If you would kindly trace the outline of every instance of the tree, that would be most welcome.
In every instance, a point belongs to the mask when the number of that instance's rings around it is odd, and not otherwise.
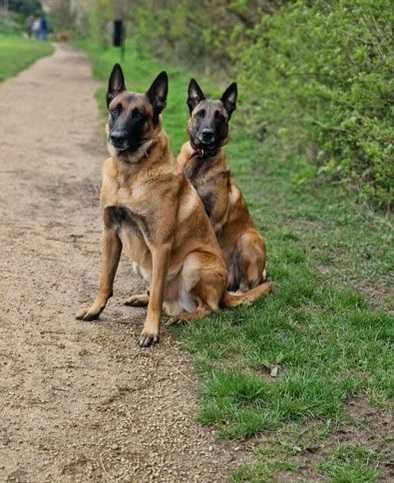
[[[9,9],[13,11],[17,12],[23,15],[23,16],[36,15],[40,14],[42,11],[42,6],[40,0],[9,0]]]

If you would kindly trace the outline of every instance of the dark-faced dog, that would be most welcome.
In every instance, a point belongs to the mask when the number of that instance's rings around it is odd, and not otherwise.
[[[264,239],[257,231],[241,193],[230,176],[223,147],[228,138],[229,124],[230,118],[236,107],[237,95],[237,86],[234,82],[227,88],[220,100],[208,100],[197,83],[193,78],[189,85],[187,102],[190,114],[188,125],[189,142],[183,145],[177,161],[198,192],[213,226],[224,255],[228,272],[228,290],[244,292],[261,284],[265,279],[266,252]]]
[[[167,74],[162,71],[145,94],[127,92],[121,67],[117,64],[113,69],[109,81],[107,96],[109,115],[107,127],[109,157],[104,163],[102,177],[101,199],[104,226],[102,244],[102,259],[99,292],[92,306],[79,312],[77,319],[90,320],[97,319],[113,292],[113,282],[123,248],[139,272],[150,283],[149,294],[135,295],[128,302],[137,305],[148,305],[145,323],[138,343],[145,348],[159,340],[159,329],[162,304],[168,314],[187,321],[204,317],[211,312],[217,310],[220,304],[231,307],[269,292],[269,285],[241,297],[226,293],[227,273],[222,254],[211,225],[198,195],[179,167],[169,149],[168,139],[161,126],[160,114],[166,105],[168,86]]]

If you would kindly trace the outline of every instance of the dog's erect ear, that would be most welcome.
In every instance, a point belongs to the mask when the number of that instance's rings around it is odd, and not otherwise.
[[[157,119],[159,115],[163,110],[166,106],[166,102],[168,93],[168,77],[167,73],[163,70],[156,78],[147,92],[146,95],[153,107],[154,113],[155,118]]]
[[[236,108],[237,95],[238,95],[237,85],[234,81],[225,91],[221,98],[221,100],[228,114],[229,118]]]
[[[106,99],[107,103],[107,109],[111,101],[121,92],[126,90],[126,86],[123,73],[121,66],[117,62],[114,66],[109,79]]]
[[[199,103],[200,102],[205,99],[205,96],[202,90],[196,81],[192,78],[190,81],[188,88],[188,93],[187,104],[189,108],[190,114],[193,110]]]

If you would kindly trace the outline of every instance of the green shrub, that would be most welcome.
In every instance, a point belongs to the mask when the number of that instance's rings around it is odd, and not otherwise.
[[[0,34],[20,34],[22,31],[24,26],[23,24],[23,20],[20,15],[13,12],[11,12],[7,15],[0,15]]]
[[[30,15],[38,15],[42,13],[42,6],[40,0],[9,0],[8,5],[10,10],[18,13],[26,17]]]
[[[285,136],[295,144],[313,143],[316,153],[311,157],[319,172],[324,172],[350,181],[367,197],[386,207],[393,204],[394,168],[393,96],[394,88],[393,75],[392,27],[394,20],[394,12],[391,0],[344,0],[329,2],[324,1],[310,2],[303,0],[283,9],[280,15],[264,17],[254,31],[254,42],[241,53],[237,69],[250,112],[251,125],[263,130],[267,127]]]

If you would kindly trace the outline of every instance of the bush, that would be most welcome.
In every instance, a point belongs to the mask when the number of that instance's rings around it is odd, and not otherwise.
[[[321,1],[314,2],[300,1],[282,10],[280,16],[264,17],[254,31],[254,42],[241,53],[237,70],[242,86],[242,91],[247,95],[253,120],[259,119],[260,127],[270,127],[294,141],[313,142],[316,147],[314,161],[321,172],[338,175],[343,179],[351,180],[365,196],[386,207],[393,206],[394,167],[393,96],[394,90],[393,75],[392,30],[394,11],[390,0],[344,0],[331,2]]]
[[[24,16],[34,15],[38,15],[42,13],[42,8],[40,0],[9,0],[9,9],[13,11],[17,12]]]
[[[20,34],[23,30],[24,25],[23,24],[23,18],[18,14],[11,12],[7,15],[0,15],[0,34]]]
[[[286,0],[220,0],[213,2],[209,0],[167,0],[160,2],[156,0],[125,0],[132,13],[129,18],[134,27],[134,33],[145,46],[148,41],[157,53],[173,61],[181,61],[198,68],[205,68],[217,75],[224,70],[228,70],[239,51],[239,45],[247,42],[249,31],[263,15],[269,15],[277,11]]]

